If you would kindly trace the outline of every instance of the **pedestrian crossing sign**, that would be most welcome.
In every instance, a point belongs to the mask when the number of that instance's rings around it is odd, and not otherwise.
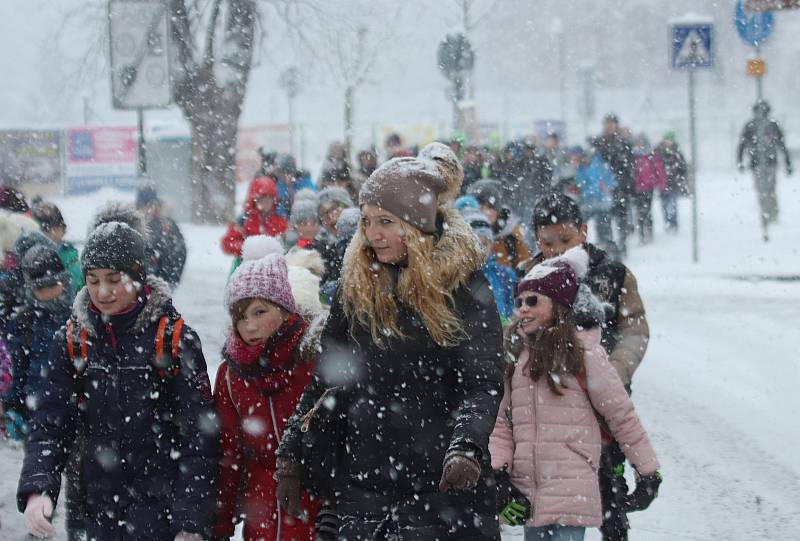
[[[676,22],[671,25],[671,64],[674,69],[688,69],[711,68],[714,62],[713,45],[713,24],[709,22]]]

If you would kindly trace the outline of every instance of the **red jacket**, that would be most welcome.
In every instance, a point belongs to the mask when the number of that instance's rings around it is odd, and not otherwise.
[[[239,223],[231,223],[222,240],[222,246],[223,252],[240,257],[242,248],[245,238],[254,235],[265,234],[273,237],[285,233],[288,228],[288,221],[276,213],[278,194],[275,182],[271,177],[256,177],[250,185],[244,207],[244,211]],[[269,215],[264,217],[256,204],[256,199],[264,196],[272,197],[275,201],[275,205]]]
[[[288,539],[314,541],[314,520],[320,504],[304,496],[303,508],[308,511],[309,521],[292,520],[290,525],[277,505],[274,476],[276,453],[287,419],[292,415],[306,385],[310,382],[313,369],[313,358],[304,355],[301,347],[309,324],[299,316],[293,314],[264,346],[252,348],[243,343],[234,330],[230,333],[225,347],[224,360],[217,373],[214,395],[221,424],[221,459],[216,520],[212,535],[226,538],[233,535],[238,514],[244,513],[244,541]]]

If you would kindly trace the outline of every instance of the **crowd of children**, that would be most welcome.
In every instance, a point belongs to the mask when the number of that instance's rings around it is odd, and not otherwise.
[[[507,523],[526,526],[526,539],[580,540],[586,527],[600,527],[605,541],[627,540],[627,512],[646,508],[659,492],[658,461],[629,398],[633,375],[646,350],[649,329],[633,273],[610,254],[588,242],[587,220],[596,218],[599,242],[612,243],[613,193],[618,183],[612,167],[596,153],[573,152],[560,170],[576,163],[574,183],[553,184],[526,215],[520,215],[503,182],[472,170],[469,184],[452,149],[442,144],[428,146],[416,157],[394,145],[398,157],[379,169],[380,184],[371,176],[378,166],[375,151],[362,152],[353,170],[334,144],[318,186],[286,156],[264,153],[264,165],[249,186],[242,214],[229,225],[222,239],[222,251],[235,257],[224,295],[230,326],[213,389],[198,337],[171,302],[171,292],[180,280],[187,253],[178,226],[163,214],[159,198],[150,184],[139,191],[136,205],[110,204],[97,212],[81,254],[64,239],[66,224],[57,206],[43,201],[26,210],[0,210],[0,237],[6,258],[0,288],[3,304],[0,344],[0,388],[6,434],[25,440],[25,456],[17,502],[33,535],[53,536],[52,516],[65,474],[68,537],[77,539],[192,541],[229,539],[242,521],[244,539],[338,539],[336,501],[314,499],[314,488],[300,472],[280,466],[277,451],[305,389],[316,378],[315,363],[322,352],[328,307],[336,302],[340,280],[353,236],[377,268],[386,263],[375,253],[361,216],[364,186],[388,201],[408,201],[409,215],[389,217],[414,226],[421,246],[449,241],[456,230],[475,260],[495,306],[481,309],[483,319],[496,312],[507,332],[505,396],[497,395],[492,407],[499,407],[495,429],[479,447],[460,448],[458,463],[469,477],[475,453],[484,455],[477,473],[495,477],[497,513]],[[644,240],[652,238],[652,222],[647,219],[653,190],[665,190],[664,162],[640,138],[634,147],[638,221]],[[448,208],[442,211],[418,185],[392,185],[396,169],[398,182],[422,176]],[[630,495],[623,474],[626,457],[637,471],[637,487]],[[446,218],[446,223],[413,220],[428,206]],[[554,437],[542,446],[528,437],[540,430],[552,430]],[[475,484],[447,474],[442,482],[467,489]],[[399,284],[406,266],[401,261],[389,263]],[[282,505],[290,493],[295,495],[290,515]],[[409,315],[415,329],[432,323]],[[566,464],[544,472],[542,464]]]

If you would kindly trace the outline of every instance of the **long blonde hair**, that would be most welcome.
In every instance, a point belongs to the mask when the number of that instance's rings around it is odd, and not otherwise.
[[[379,262],[373,250],[367,243],[362,221],[345,254],[342,277],[341,297],[345,313],[349,318],[351,334],[357,324],[369,330],[374,343],[383,349],[390,337],[402,339],[406,337],[399,327],[397,317],[399,309],[398,301],[415,311],[436,344],[443,347],[455,346],[465,335],[463,322],[455,312],[454,301],[451,288],[454,284],[447,282],[433,257],[436,243],[434,236],[425,234],[409,224],[404,224],[405,242],[407,253],[407,265],[399,270],[396,287],[389,267]]]

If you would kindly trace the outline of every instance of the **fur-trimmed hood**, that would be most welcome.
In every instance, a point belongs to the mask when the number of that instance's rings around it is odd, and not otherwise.
[[[439,237],[434,246],[434,251],[431,258],[432,266],[430,270],[432,280],[451,292],[466,284],[471,274],[480,269],[486,261],[486,256],[481,243],[460,212],[453,208],[447,207],[440,207],[437,215],[438,231]]]
[[[132,334],[136,334],[145,330],[148,325],[156,321],[162,316],[175,310],[172,304],[170,289],[166,281],[154,276],[148,276],[144,285],[150,289],[146,303],[134,322],[125,332]],[[86,329],[90,336],[100,336],[90,312],[90,299],[87,287],[83,287],[78,293],[73,303],[72,312],[72,318],[80,328]]]

